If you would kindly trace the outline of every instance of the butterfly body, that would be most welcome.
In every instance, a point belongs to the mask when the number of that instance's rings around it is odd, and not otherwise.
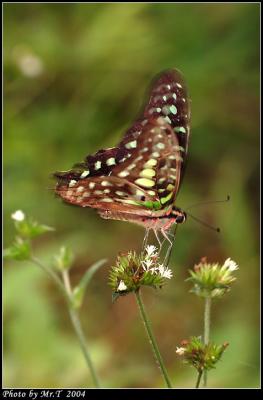
[[[176,196],[178,192],[185,167],[189,135],[189,122],[190,116],[188,99],[184,83],[180,73],[175,70],[169,70],[160,75],[153,83],[147,103],[141,117],[136,120],[117,147],[100,150],[93,155],[87,156],[84,162],[75,165],[73,169],[68,171],[53,174],[58,180],[55,191],[65,202],[84,207],[90,207],[96,209],[102,218],[133,222],[155,231],[167,232],[174,223],[181,223],[185,221],[187,215],[175,205]]]
[[[122,212],[112,212],[107,210],[103,211],[99,211],[99,214],[102,218],[107,219],[125,221],[129,221],[137,224],[142,226],[147,229],[151,229],[155,231],[168,231],[174,223],[183,223],[187,217],[185,212],[176,207],[170,210],[167,213],[163,214],[163,212],[152,212],[145,216],[139,216],[135,214],[130,214]]]

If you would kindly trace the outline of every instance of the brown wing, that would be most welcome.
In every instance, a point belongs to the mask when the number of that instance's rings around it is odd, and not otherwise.
[[[164,118],[165,122],[171,127],[179,145],[184,151],[180,153],[182,158],[181,165],[181,176],[185,167],[189,138],[189,131],[190,115],[189,102],[185,83],[180,72],[174,69],[160,73],[152,82],[147,98],[140,116],[127,131],[123,139],[118,146],[113,148],[100,150],[94,154],[87,156],[83,162],[75,164],[74,168],[68,171],[61,172],[57,172],[53,175],[60,180],[66,180],[71,179],[78,180],[86,177],[110,175],[115,167],[115,166],[120,165],[133,154],[135,150],[132,146],[127,148],[127,143],[133,143],[145,131],[145,127],[151,120],[155,120],[160,117]]]

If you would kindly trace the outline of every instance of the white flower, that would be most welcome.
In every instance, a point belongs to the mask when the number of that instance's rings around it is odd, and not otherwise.
[[[223,266],[224,269],[227,269],[232,272],[233,271],[237,270],[238,269],[239,269],[238,265],[232,260],[230,259],[232,258],[228,258],[225,262]]]
[[[25,218],[25,214],[20,210],[18,210],[14,212],[11,216],[12,219],[16,221],[23,221]]]
[[[152,276],[154,274],[158,274],[158,267],[155,267],[151,268],[147,271],[151,272]]]
[[[158,268],[158,272],[160,276],[166,278],[171,279],[173,275],[171,270],[167,267],[166,268],[162,265],[164,264],[160,264],[157,268]]]
[[[182,354],[183,356],[186,350],[186,348],[182,347],[177,347],[176,349],[176,353],[181,356]]]
[[[153,263],[154,262],[150,259],[144,259],[146,260],[142,261],[142,265],[144,270],[147,271],[149,270]]]
[[[156,255],[156,252],[157,248],[153,245],[148,245],[146,248],[146,252],[148,257],[152,257]]]
[[[124,291],[128,288],[127,287],[123,281],[121,280],[117,289],[117,291]]]

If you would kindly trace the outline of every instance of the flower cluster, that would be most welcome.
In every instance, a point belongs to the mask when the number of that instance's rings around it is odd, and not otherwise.
[[[215,367],[216,363],[220,360],[223,353],[229,344],[226,342],[221,345],[217,345],[213,343],[209,343],[206,345],[202,342],[200,337],[191,337],[189,341],[187,340],[183,340],[180,347],[177,347],[176,351],[177,355],[183,357],[183,361],[188,364],[192,365],[199,373],[205,370],[209,370]]]
[[[48,226],[40,224],[32,219],[26,217],[25,212],[18,210],[11,214],[11,218],[13,219],[16,232],[17,235],[12,245],[4,250],[4,258],[11,260],[28,260],[31,255],[31,239],[32,239],[45,233],[54,230],[54,229]]]
[[[190,270],[189,272],[191,276],[187,280],[193,283],[193,287],[191,291],[199,296],[204,297],[220,297],[230,290],[231,286],[236,279],[232,273],[238,269],[238,265],[234,261],[229,258],[225,261],[223,265],[216,263],[208,263],[205,256],[200,260],[200,263],[194,266],[194,270]]]
[[[119,254],[116,263],[116,265],[111,268],[110,277],[110,286],[112,287],[114,295],[123,295],[137,290],[142,286],[151,286],[155,288],[163,286],[166,279],[171,279],[173,275],[170,269],[159,263],[159,258],[156,246],[150,245],[146,247],[145,251],[139,254],[133,251]]]

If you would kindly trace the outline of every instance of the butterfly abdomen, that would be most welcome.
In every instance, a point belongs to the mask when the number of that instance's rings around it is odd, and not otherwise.
[[[160,230],[168,230],[175,222],[175,218],[174,218],[170,216],[165,216],[161,218],[156,217],[158,216],[143,217],[133,214],[119,212],[103,211],[99,211],[99,214],[102,218],[106,219],[124,221],[135,223],[147,229]]]

